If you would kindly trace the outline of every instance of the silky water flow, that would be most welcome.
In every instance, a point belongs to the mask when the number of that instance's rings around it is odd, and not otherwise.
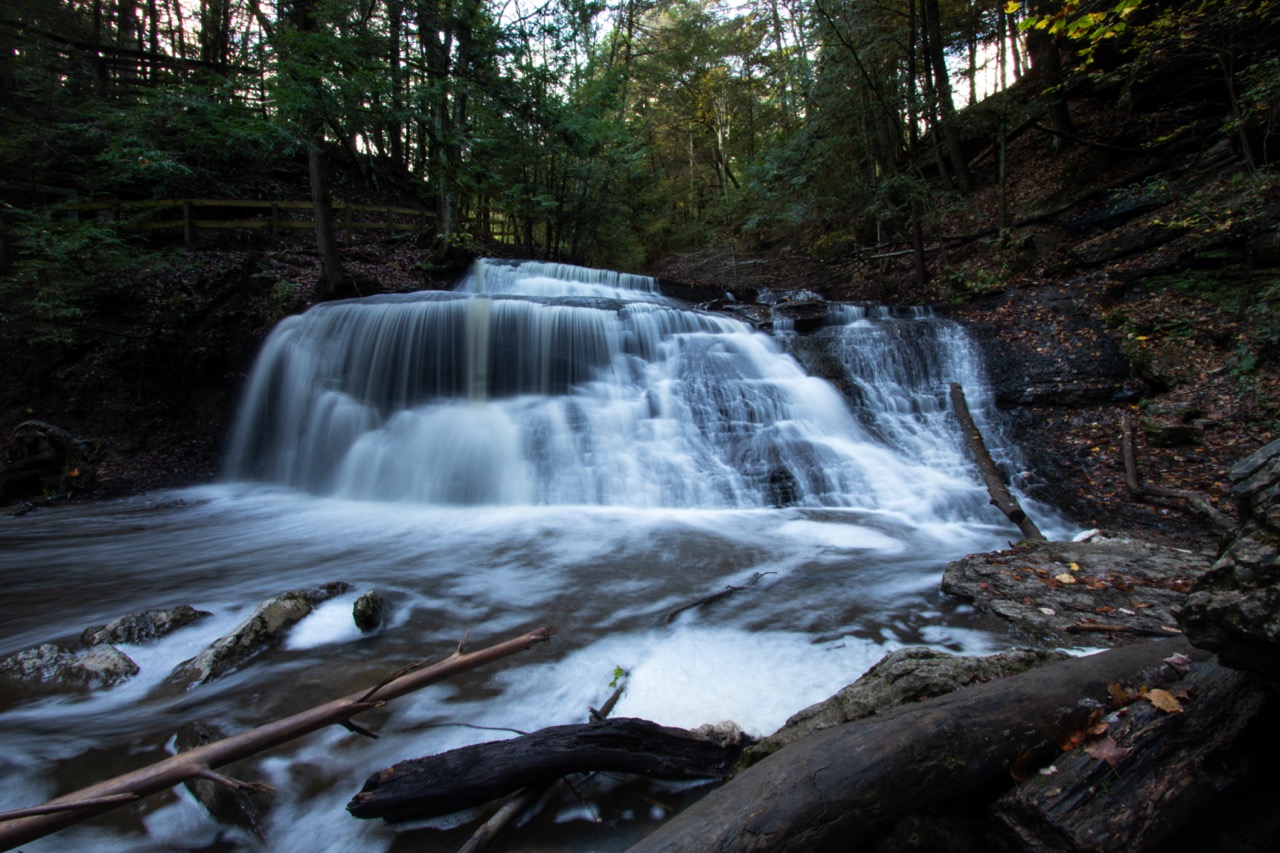
[[[324,304],[279,324],[250,374],[220,484],[102,503],[52,508],[0,523],[2,655],[51,641],[71,644],[84,627],[147,608],[189,604],[215,615],[150,645],[120,647],[141,666],[139,676],[108,690],[33,699],[0,695],[0,809],[26,806],[164,756],[178,724],[197,718],[237,732],[375,683],[406,663],[445,654],[470,630],[474,647],[549,624],[556,638],[515,658],[396,701],[370,723],[383,735],[375,742],[334,727],[267,753],[250,771],[276,787],[263,847],[272,850],[453,849],[458,840],[435,829],[398,830],[347,816],[344,806],[369,774],[405,758],[579,720],[608,696],[618,671],[627,689],[614,713],[688,728],[728,720],[759,736],[853,680],[890,649],[914,643],[970,653],[997,652],[1011,643],[937,591],[943,566],[963,554],[1005,546],[1018,533],[990,504],[946,401],[950,382],[960,382],[999,459],[1016,469],[1016,452],[1000,443],[978,353],[960,326],[924,311],[831,305],[820,331],[800,336],[779,320],[772,338],[726,316],[695,310],[662,296],[651,278],[560,265],[480,261],[457,291],[390,295]],[[170,669],[234,627],[269,595],[337,580],[352,584],[351,592],[322,605],[273,650],[219,680],[182,692],[165,685]],[[243,832],[217,824],[183,792],[60,833],[24,849],[172,850],[223,842],[254,849]],[[552,804],[534,846],[540,849],[616,849],[647,831],[664,813],[649,800],[606,797],[599,789],[630,784],[604,778],[593,796]],[[388,622],[373,635],[360,635],[349,614],[355,596],[372,588],[388,602]],[[843,392],[799,367],[816,346],[841,367]],[[742,590],[710,606],[663,616],[729,585]],[[1050,535],[1069,532],[1064,521],[1036,506]]]

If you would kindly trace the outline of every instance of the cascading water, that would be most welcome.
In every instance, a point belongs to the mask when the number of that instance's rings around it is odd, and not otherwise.
[[[917,520],[982,516],[986,501],[945,412],[945,382],[950,378],[974,383],[979,369],[958,326],[919,323],[907,334],[891,319],[850,318],[838,348],[859,388],[856,419],[832,385],[807,375],[768,338],[735,320],[684,308],[656,294],[653,280],[558,265],[480,263],[457,293],[427,293],[327,304],[282,324],[268,342],[251,379],[228,463],[230,476],[260,479],[345,498],[453,504],[510,504],[714,508],[749,508],[779,504],[898,511]]]
[[[958,326],[924,313],[830,306],[823,329],[799,336],[780,322],[774,339],[724,316],[691,310],[661,296],[652,279],[555,265],[480,263],[460,291],[376,297],[324,305],[282,323],[267,341],[248,382],[222,484],[105,503],[54,507],[0,522],[0,657],[47,641],[73,645],[82,628],[148,608],[187,603],[215,615],[153,644],[121,647],[142,670],[122,686],[81,696],[0,694],[0,809],[23,807],[162,757],[178,725],[199,718],[236,732],[370,686],[406,663],[451,650],[470,629],[476,646],[546,624],[558,632],[553,642],[391,704],[373,742],[334,727],[275,750],[248,771],[277,788],[262,844],[213,820],[181,792],[26,846],[24,850],[166,850],[229,844],[233,850],[456,850],[469,830],[395,829],[350,819],[342,808],[370,773],[409,757],[585,718],[587,706],[600,707],[619,671],[627,689],[614,713],[685,727],[729,719],[760,735],[848,683],[893,647],[917,643],[972,653],[998,651],[1011,643],[937,590],[944,563],[969,552],[1000,547],[1017,533],[991,506],[947,410],[947,385],[961,381],[979,420],[989,408],[976,356]],[[663,818],[650,790],[599,777],[506,841],[507,848],[622,849]],[[164,687],[169,671],[246,618],[267,595],[335,580],[354,586],[236,673],[184,693]],[[368,588],[387,599],[389,622],[370,636],[355,631],[349,607]],[[842,391],[800,368],[818,350]],[[740,590],[705,607],[685,608],[728,587]]]

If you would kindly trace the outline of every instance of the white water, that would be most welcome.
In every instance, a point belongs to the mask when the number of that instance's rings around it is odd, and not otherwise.
[[[446,653],[470,627],[474,648],[546,624],[557,638],[505,662],[400,700],[367,721],[384,736],[374,743],[334,728],[273,751],[255,770],[276,786],[267,850],[454,849],[464,836],[423,829],[404,833],[348,817],[342,808],[368,774],[405,758],[506,735],[457,724],[522,729],[579,721],[608,696],[615,666],[628,671],[627,691],[615,713],[686,726],[729,719],[760,735],[849,682],[893,646],[917,642],[980,654],[1006,645],[936,591],[943,565],[963,553],[1003,546],[1017,532],[992,509],[944,409],[947,382],[962,381],[980,418],[986,409],[979,365],[957,326],[925,316],[867,317],[852,309],[822,335],[845,354],[860,393],[851,408],[828,383],[809,377],[769,339],[722,317],[685,311],[651,291],[647,280],[557,267],[482,267],[469,291],[333,304],[285,322],[266,345],[249,387],[229,467],[242,481],[87,507],[62,507],[0,522],[0,570],[8,593],[0,602],[0,654],[73,637],[85,627],[140,608],[189,603],[217,615],[149,647],[125,648],[143,668],[136,680],[92,696],[0,702],[0,809],[24,806],[159,757],[178,723],[204,718],[235,732],[374,683],[408,661]],[[324,606],[295,630],[287,644],[222,680],[176,696],[160,687],[170,668],[230,628],[268,594],[332,580],[353,583],[352,594]],[[179,796],[59,834],[24,849],[185,849],[236,835]],[[621,797],[593,804],[606,824],[589,824],[573,799],[553,808],[541,829],[509,839],[507,849],[616,849],[653,826],[649,805]],[[347,616],[352,597],[376,588],[390,604],[390,624],[374,636],[360,637]],[[730,598],[662,624],[662,615],[729,585],[744,586],[757,571],[763,578]]]

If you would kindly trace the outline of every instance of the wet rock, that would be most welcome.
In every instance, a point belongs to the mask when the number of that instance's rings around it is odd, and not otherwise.
[[[338,582],[311,589],[298,589],[275,596],[259,604],[252,614],[230,634],[217,640],[198,656],[180,664],[170,677],[170,683],[192,686],[205,683],[237,668],[281,641],[291,628],[312,612],[317,605],[348,590],[349,584]]]
[[[1096,539],[1086,542],[1025,543],[1013,549],[966,557],[947,565],[942,582],[942,590],[1010,621],[1017,632],[1030,639],[1094,646],[1108,646],[1176,633],[1173,609],[1182,602],[1192,582],[1208,569],[1210,559],[1202,554],[1135,541]]]
[[[81,635],[81,643],[86,646],[102,644],[141,644],[154,641],[180,628],[212,615],[210,612],[197,610],[187,605],[180,605],[173,608],[149,610],[122,616],[104,625],[87,628]]]
[[[262,791],[250,790],[254,786],[232,787],[207,779],[192,779],[183,783],[191,793],[219,823],[241,827],[260,839],[265,837],[265,813],[271,799]],[[227,734],[215,727],[199,721],[192,721],[183,724],[176,733],[175,748],[180,753],[223,739]],[[218,770],[224,775],[233,774],[242,767],[238,764]]]
[[[810,301],[780,303],[773,306],[773,316],[775,320],[775,328],[787,326],[793,331],[800,334],[806,334],[815,331],[823,326],[827,314],[828,306],[823,302]]]
[[[1240,509],[1242,527],[1207,573],[1195,583],[1177,615],[1182,628],[1196,646],[1215,652],[1226,666],[1261,673],[1275,686],[1280,686],[1280,440],[1274,441],[1231,468],[1232,490]]]
[[[361,595],[353,605],[353,618],[357,627],[361,632],[368,633],[380,627],[384,618],[384,601],[375,591],[370,591]]]
[[[768,494],[770,505],[777,508],[791,507],[797,503],[800,492],[800,487],[794,475],[784,467],[779,467],[770,471],[768,479]]]
[[[724,314],[756,328],[770,328],[772,321],[772,313],[769,306],[760,304],[739,302],[732,300],[716,300],[699,306],[707,310]]]
[[[136,675],[139,669],[136,663],[123,653],[109,645],[97,645],[77,653],[53,644],[43,644],[0,661],[0,676],[33,684],[77,686],[98,688],[110,687]]]
[[[1144,418],[1140,424],[1147,441],[1152,447],[1175,447],[1188,445],[1197,441],[1199,433],[1194,425]]]
[[[1149,417],[1173,423],[1190,423],[1201,416],[1202,412],[1199,406],[1194,402],[1182,400],[1169,400],[1165,401],[1154,401],[1144,406],[1143,411]]]
[[[743,758],[744,763],[752,764],[804,736],[816,731],[871,716],[897,706],[946,694],[969,684],[984,682],[1025,671],[1067,657],[1066,653],[1031,650],[1018,650],[988,657],[956,656],[924,647],[908,647],[891,652],[853,683],[827,699],[795,714],[775,733],[748,748]]]

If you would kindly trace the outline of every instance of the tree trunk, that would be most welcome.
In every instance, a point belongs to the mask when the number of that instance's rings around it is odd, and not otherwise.
[[[1110,702],[1109,683],[1156,686],[1170,683],[1176,674],[1161,662],[1177,653],[1208,659],[1180,638],[1116,648],[1091,656],[1074,658],[988,683],[971,685],[944,696],[892,709],[866,719],[822,730],[799,740],[739,774],[631,848],[631,853],[852,850],[864,849],[878,833],[901,818],[966,798],[992,798],[1062,754],[1062,743],[1083,733],[1095,710]]]
[[[927,31],[927,46],[930,56],[943,133],[957,184],[962,193],[969,194],[973,188],[972,178],[969,171],[956,116],[949,78],[945,63],[944,46],[942,40],[938,0],[923,0],[922,9]]]
[[[1051,149],[1056,153],[1065,149],[1074,135],[1074,130],[1064,93],[1065,76],[1060,53],[1059,38],[1032,27],[1027,33],[1026,45],[1032,68],[1039,76],[1040,89],[1048,93],[1050,124],[1054,133]],[[1052,4],[1047,0],[1033,0],[1029,8],[1033,17],[1046,14]]]
[[[333,212],[329,178],[329,157],[323,146],[323,134],[319,138],[311,140],[308,145],[308,158],[316,240],[321,263],[319,287],[321,294],[328,296],[335,294],[342,288],[345,274],[338,251],[333,218]]]

